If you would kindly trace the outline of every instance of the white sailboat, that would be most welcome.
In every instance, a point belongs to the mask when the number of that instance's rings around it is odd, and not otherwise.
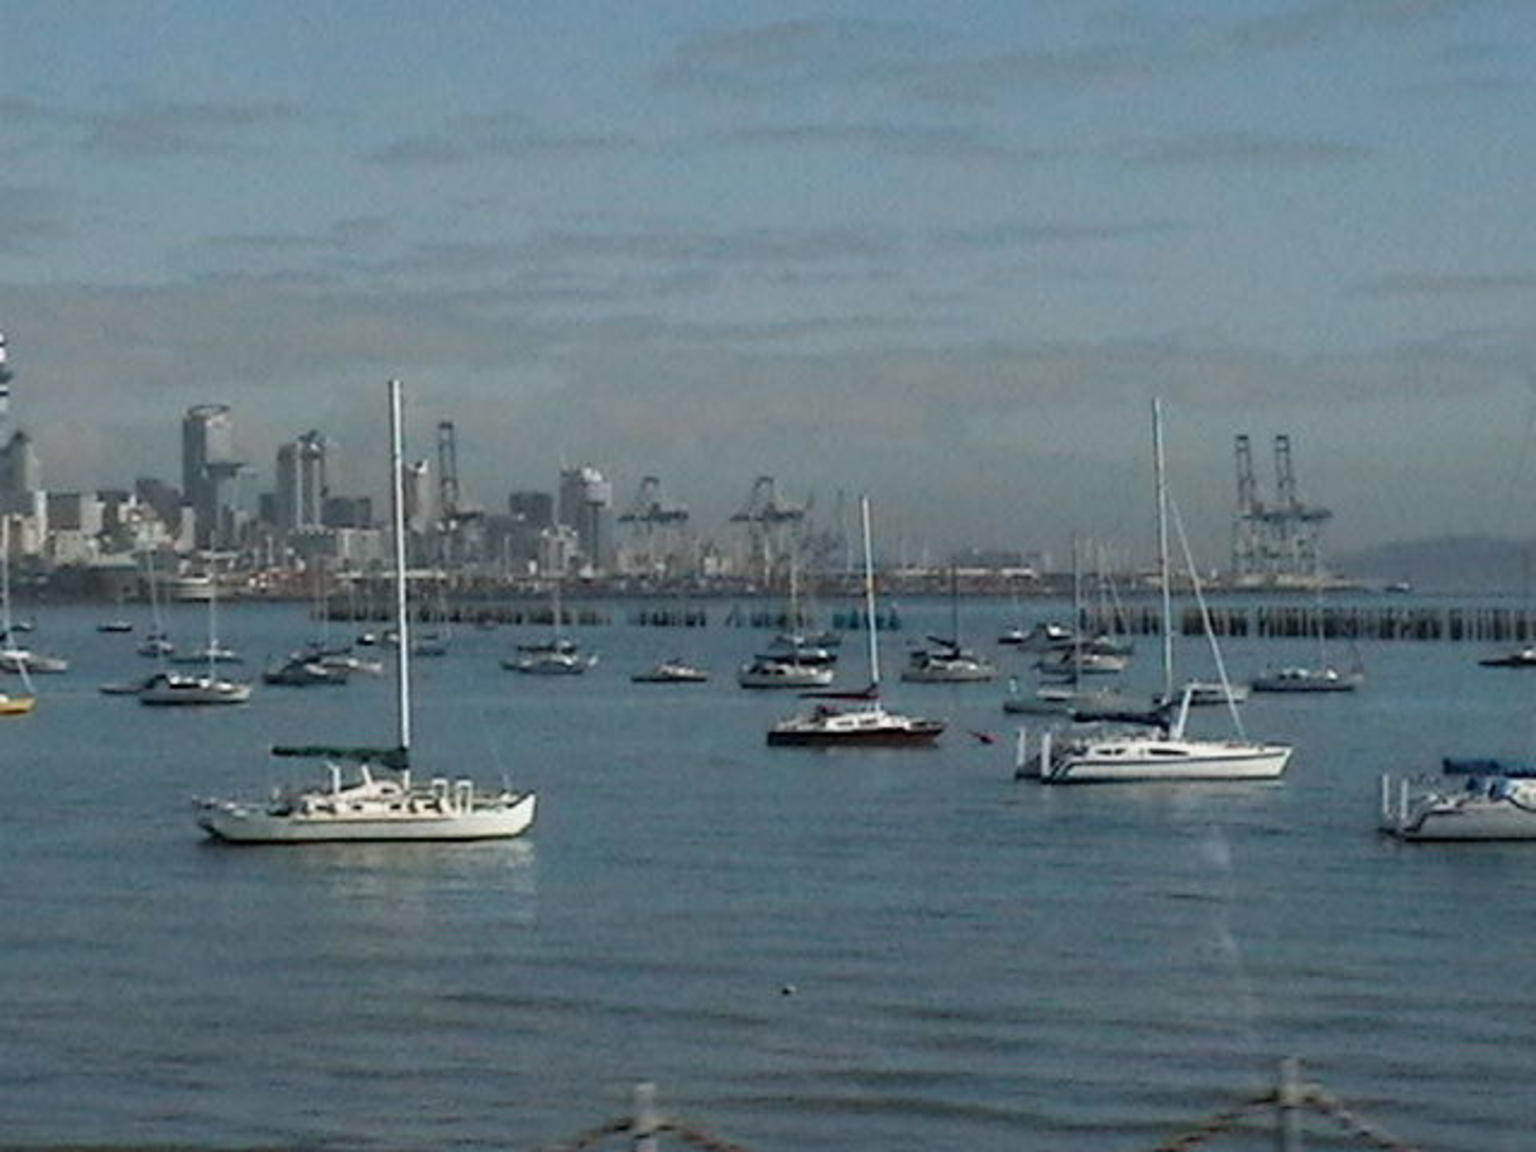
[[[597,654],[583,652],[578,644],[563,635],[563,613],[561,595],[563,576],[557,573],[552,585],[552,635],[549,641],[519,645],[517,655],[501,660],[503,668],[525,674],[562,676],[583,674],[597,663]]]
[[[1,517],[4,521],[4,537],[5,583],[3,605],[3,617],[0,621],[0,671],[22,675],[27,686],[27,694],[16,697],[17,701],[33,699],[29,675],[39,673],[61,673],[68,670],[68,660],[62,657],[34,651],[17,639],[17,632],[26,630],[13,620],[10,608],[9,583],[9,517]]]
[[[1160,402],[1153,401],[1153,431],[1157,508],[1159,568],[1161,578],[1164,706],[1147,717],[1148,723],[1125,729],[1067,734],[1057,742],[1051,732],[1045,733],[1034,757],[1029,756],[1023,738],[1017,776],[1029,776],[1050,784],[1167,781],[1257,780],[1278,778],[1283,772],[1293,751],[1288,745],[1250,741],[1242,736],[1241,720],[1235,707],[1228,707],[1238,737],[1224,741],[1187,736],[1185,729],[1190,707],[1190,690],[1187,686],[1173,709],[1173,627],[1168,547],[1168,515]],[[1218,670],[1226,677],[1218,654]]]
[[[208,585],[208,640],[201,653],[175,658],[173,662],[180,664],[204,664],[204,670],[196,673],[162,670],[149,677],[136,692],[140,703],[147,706],[198,706],[242,704],[249,700],[252,690],[250,682],[220,676],[216,665],[222,660],[239,660],[238,656],[222,645],[217,638],[216,607],[217,572],[213,570],[214,558],[209,556],[210,574]]]
[[[910,652],[907,667],[900,673],[903,681],[925,683],[975,683],[992,681],[997,675],[995,666],[976,652],[963,646],[960,637],[958,598],[958,579],[955,565],[950,566],[950,602],[951,628],[949,637],[928,636],[929,645]]]
[[[270,801],[202,800],[197,803],[197,822],[211,837],[238,844],[302,844],[327,842],[462,841],[511,838],[526,832],[535,817],[536,795],[532,792],[480,792],[470,778],[433,777],[424,785],[413,779],[411,762],[410,647],[404,545],[402,404],[399,380],[389,382],[395,611],[395,624],[401,641],[396,650],[396,744],[388,748],[310,746],[273,749],[275,754],[323,759],[327,764],[326,778],[317,785],[280,793]]]
[[[1315,665],[1287,665],[1251,679],[1251,691],[1262,693],[1337,693],[1354,691],[1364,682],[1364,671],[1357,660],[1354,667],[1344,671],[1338,668],[1329,660],[1322,602],[1323,574],[1320,567],[1315,576],[1313,623],[1317,644],[1317,659]]]
[[[885,710],[880,700],[880,671],[874,597],[873,567],[868,497],[861,497],[865,571],[864,579],[870,685],[862,693],[807,693],[817,701],[808,712],[777,722],[766,735],[769,746],[869,746],[930,744],[944,732],[945,721],[907,716]]]
[[[9,573],[10,561],[10,517],[0,512],[0,625],[9,638],[12,626]],[[27,667],[24,663],[17,670],[22,679],[24,691],[19,693],[0,692],[0,716],[16,716],[30,714],[35,708],[37,702]]]

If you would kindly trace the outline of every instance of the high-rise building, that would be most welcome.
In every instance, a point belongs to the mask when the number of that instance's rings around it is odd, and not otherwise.
[[[291,532],[310,530],[323,526],[325,502],[328,495],[327,470],[328,441],[320,432],[312,430],[279,448],[276,459],[275,524],[280,531]]]
[[[17,430],[0,451],[0,491],[8,493],[28,493],[42,489],[40,462],[30,437],[25,431]]]
[[[426,459],[404,464],[403,486],[404,490],[403,511],[407,529],[411,534],[424,535],[435,525],[435,505],[430,466]]]
[[[597,572],[612,570],[614,558],[613,517],[613,486],[596,468],[588,466],[561,470],[558,513],[558,522],[575,530],[579,549],[587,565]]]
[[[195,516],[195,544],[201,548],[227,547],[233,543],[234,517],[229,495],[230,483],[243,466],[235,457],[232,416],[229,406],[222,404],[207,404],[191,407],[184,416],[182,428],[183,493]]]

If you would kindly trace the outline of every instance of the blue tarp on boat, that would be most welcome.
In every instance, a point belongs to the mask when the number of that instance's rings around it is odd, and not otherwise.
[[[1504,776],[1514,778],[1536,778],[1536,761],[1492,757],[1473,758],[1469,757],[1445,757],[1442,761],[1443,772],[1452,775]]]

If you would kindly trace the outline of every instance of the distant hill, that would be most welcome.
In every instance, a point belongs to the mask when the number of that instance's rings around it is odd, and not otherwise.
[[[1352,553],[1336,554],[1328,566],[1338,574],[1367,583],[1409,582],[1415,591],[1430,593],[1496,593],[1517,594],[1536,591],[1536,544],[1486,536],[1443,537],[1392,543]]]

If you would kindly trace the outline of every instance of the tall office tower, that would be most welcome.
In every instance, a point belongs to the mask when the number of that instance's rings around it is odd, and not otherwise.
[[[404,516],[408,532],[415,535],[423,535],[431,529],[435,522],[435,509],[430,466],[426,459],[403,464]]]
[[[232,416],[229,407],[223,403],[193,406],[185,414],[182,427],[183,493],[195,516],[194,540],[198,548],[221,548],[233,544],[233,510],[230,506],[230,483],[243,466],[234,456]]]
[[[27,432],[18,429],[0,451],[0,492],[11,493],[29,493],[42,489],[39,458]]]
[[[576,533],[579,548],[588,565],[599,572],[612,570],[614,559],[613,521],[613,486],[595,467],[584,466],[561,471],[558,516],[561,523],[573,529]]]
[[[320,528],[324,520],[325,501],[328,495],[327,462],[328,441],[320,432],[312,430],[279,448],[276,460],[275,522],[280,531],[291,532]]]

